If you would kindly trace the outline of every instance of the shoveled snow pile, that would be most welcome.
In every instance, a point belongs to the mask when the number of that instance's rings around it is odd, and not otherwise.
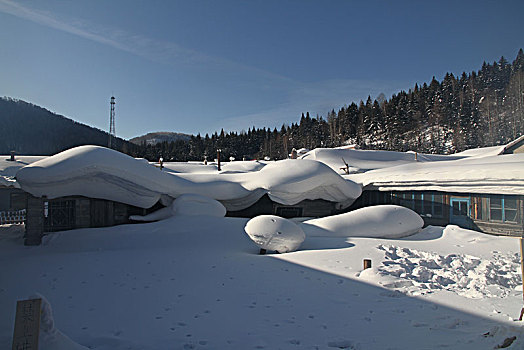
[[[322,163],[314,161],[285,160],[271,163],[265,166],[261,170],[243,173],[220,173],[214,174],[190,173],[180,174],[161,171],[148,163],[109,149],[97,146],[80,146],[36,162],[17,171],[16,178],[22,188],[35,196],[53,198],[75,195],[111,200],[149,209],[163,196],[168,196],[173,199],[187,193],[209,196],[222,202],[228,210],[240,210],[250,206],[267,193],[271,199],[281,204],[292,205],[306,199],[322,199],[339,203],[341,207],[348,207],[361,193],[361,186],[346,180]]]
[[[520,259],[518,252],[498,251],[496,246],[485,256],[478,256],[473,248],[466,253],[447,253],[435,252],[391,244],[378,244],[375,248],[383,254],[381,265],[365,270],[359,274],[360,278],[409,295],[417,296],[429,294],[444,290],[469,299],[494,298],[503,298],[522,290]],[[481,234],[461,229],[455,226],[449,226],[443,233],[445,237],[455,235],[457,239],[468,238],[464,244],[471,244],[475,247],[485,244],[489,244],[491,240]],[[458,250],[464,246],[457,244]]]
[[[359,173],[375,169],[380,169],[394,166],[419,162],[433,162],[438,161],[460,159],[466,156],[424,154],[420,153],[410,152],[381,151],[377,150],[361,150],[337,148],[316,148],[302,156],[301,159],[313,159],[325,163],[334,170],[339,173],[343,173],[342,168],[345,168],[345,163],[348,164],[350,173]]]
[[[393,205],[379,205],[377,206],[367,207],[355,210],[350,212],[332,216],[304,221],[301,225],[302,228],[308,236],[341,237],[364,237],[387,238],[397,238],[409,236],[419,231],[422,227],[424,223],[421,217],[415,212],[410,209],[404,207]]]
[[[305,234],[299,226],[293,222],[284,218],[272,215],[261,215],[249,220],[244,229],[247,234],[253,241],[256,245],[263,249],[275,251],[282,253],[291,252],[297,250],[305,239]]]
[[[491,259],[484,259],[472,255],[451,253],[445,255],[414,249],[405,248],[393,245],[380,245],[376,248],[385,252],[385,258],[381,266],[373,270],[363,272],[360,276],[371,273],[377,273],[383,276],[390,276],[399,277],[395,282],[382,284],[386,287],[397,287],[402,286],[409,295],[417,295],[429,293],[442,289],[451,291],[467,298],[506,297],[517,287],[521,286],[520,258],[518,253],[504,253],[493,250]]]

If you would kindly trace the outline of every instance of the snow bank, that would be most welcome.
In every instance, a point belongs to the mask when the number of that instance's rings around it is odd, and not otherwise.
[[[171,173],[162,171],[147,163],[107,148],[96,146],[80,146],[36,162],[19,170],[16,175],[16,179],[24,190],[38,197],[45,196],[53,198],[75,195],[111,200],[145,208],[151,207],[162,197],[168,196],[174,199],[183,194],[197,194],[211,197],[222,202],[228,210],[240,210],[250,206],[267,193],[272,200],[285,205],[293,205],[305,199],[322,199],[339,203],[344,207],[350,205],[361,193],[360,185],[344,179],[321,162],[289,160],[272,162],[258,171],[243,173],[216,173],[212,174],[192,173]]]
[[[377,206],[367,207],[346,213],[322,218],[304,221],[301,226],[307,236],[344,237],[362,237],[385,238],[397,238],[409,236],[419,231],[424,224],[422,219],[416,212],[404,207],[393,205],[381,205]]]
[[[244,229],[247,234],[256,245],[263,249],[276,251],[282,253],[291,252],[297,250],[305,239],[305,235],[301,228],[291,221],[274,215],[260,215],[248,221]]]

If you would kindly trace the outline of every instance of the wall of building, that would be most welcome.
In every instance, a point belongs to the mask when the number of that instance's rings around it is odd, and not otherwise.
[[[374,189],[365,189],[362,195],[348,210],[352,210],[367,206],[383,204],[395,204],[407,207],[417,212],[424,219],[425,225],[443,226],[449,224],[456,224],[462,227],[488,233],[502,235],[521,236],[524,232],[524,196],[494,195],[479,194],[447,193],[435,191],[405,191],[385,192]],[[467,216],[459,215],[462,209]]]

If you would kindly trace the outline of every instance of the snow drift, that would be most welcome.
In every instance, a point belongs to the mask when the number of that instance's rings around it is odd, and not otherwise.
[[[38,197],[47,196],[49,199],[74,195],[110,200],[145,208],[153,206],[164,195],[173,199],[188,193],[207,196],[222,202],[227,210],[239,210],[249,207],[267,193],[272,200],[285,205],[293,205],[305,199],[322,199],[339,203],[342,208],[349,206],[361,193],[360,185],[344,179],[323,163],[307,160],[285,160],[270,163],[259,170],[245,173],[181,174],[164,172],[145,162],[128,156],[113,150],[97,146],[80,146],[25,166],[16,173],[16,178],[22,189]]]
[[[396,238],[405,237],[413,234],[417,232],[422,228],[424,223],[422,219],[416,212],[404,207],[393,205],[379,205],[358,209],[347,213],[316,219],[304,221],[301,226],[307,236],[344,237]]]

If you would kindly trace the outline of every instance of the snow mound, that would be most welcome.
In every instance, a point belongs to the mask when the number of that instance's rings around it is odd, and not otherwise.
[[[465,254],[450,254],[444,255],[391,245],[380,245],[376,248],[385,253],[385,258],[376,272],[380,275],[396,277],[395,281],[384,284],[385,287],[394,288],[402,288],[406,293],[414,295],[425,294],[438,290],[447,290],[468,298],[505,297],[521,284],[519,255],[493,252],[491,259],[485,259]]]
[[[41,309],[40,329],[39,340],[39,350],[88,350],[88,348],[77,343],[72,340],[55,327],[55,323],[51,306],[47,299],[39,294],[35,294],[28,299],[42,298]]]
[[[203,215],[218,217],[224,217],[226,213],[226,208],[218,201],[208,197],[194,194],[183,194],[177,198],[169,205],[145,216],[135,215],[130,216],[130,219],[136,221],[143,221],[147,222],[163,220],[176,215],[193,216],[205,216]]]
[[[219,217],[224,217],[226,214],[226,208],[218,201],[208,197],[200,195],[194,194],[183,194],[174,200],[171,207],[175,215],[184,215],[189,216],[196,215],[200,216],[205,215]]]
[[[273,162],[256,171],[241,173],[178,173],[162,171],[149,164],[113,150],[97,146],[80,146],[36,162],[20,169],[15,176],[22,189],[38,197],[46,196],[51,199],[60,197],[77,195],[110,200],[128,204],[143,208],[150,208],[162,198],[176,198],[183,194],[196,194],[211,197],[222,202],[227,210],[242,210],[257,202],[266,192],[272,200],[285,205],[293,205],[305,199],[322,199],[339,203],[342,208],[350,205],[361,193],[361,186],[345,179],[320,162],[289,160]]]
[[[350,212],[332,216],[304,221],[301,225],[302,228],[308,236],[341,237],[360,237],[383,238],[397,238],[409,236],[419,231],[424,224],[422,219],[416,212],[404,207],[393,205],[381,205],[358,209]]]
[[[305,235],[301,228],[292,221],[273,215],[260,215],[248,221],[244,229],[248,236],[262,249],[271,250],[281,253],[289,252],[297,250],[305,239]]]

